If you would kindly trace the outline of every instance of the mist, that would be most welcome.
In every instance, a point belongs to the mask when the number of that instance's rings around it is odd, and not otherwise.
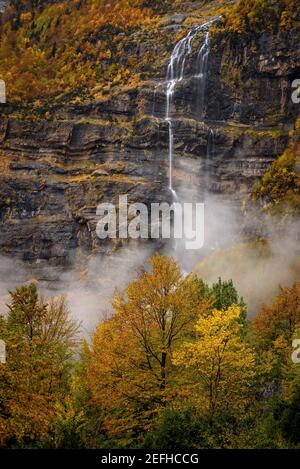
[[[122,290],[135,278],[142,267],[146,264],[146,260],[154,253],[155,248],[153,243],[143,243],[132,242],[110,255],[99,255],[91,256],[87,261],[82,271],[74,268],[70,270],[46,266],[41,270],[35,265],[27,265],[0,255],[0,314],[5,314],[6,306],[9,301],[9,291],[13,291],[17,286],[37,280],[40,294],[47,298],[51,296],[66,296],[69,308],[73,318],[81,322],[83,335],[88,336],[103,319],[110,315],[112,310],[110,302],[116,289]]]
[[[191,159],[180,159],[176,160],[175,180],[174,185],[178,199],[182,202],[203,201],[205,209],[204,229],[205,233],[205,240],[203,248],[198,251],[186,251],[184,242],[169,244],[165,251],[178,260],[184,272],[194,272],[209,284],[216,282],[220,276],[224,280],[232,279],[237,290],[247,303],[249,317],[253,317],[263,303],[270,303],[278,292],[279,285],[290,286],[299,279],[300,269],[300,252],[299,241],[300,223],[299,219],[285,219],[283,223],[277,218],[260,213],[248,200],[248,210],[242,211],[241,206],[234,198],[227,195],[227,199],[220,195],[214,194],[207,190],[210,184],[205,161]],[[205,175],[203,181],[201,174]]]
[[[263,241],[251,242],[243,230],[243,226],[257,228],[257,218],[246,218],[235,203],[210,194],[201,192],[196,184],[187,185],[182,181],[178,181],[176,190],[180,202],[205,201],[205,240],[203,248],[198,250],[186,250],[184,240],[175,243],[171,240],[160,244],[149,241],[131,241],[109,255],[91,255],[80,269],[74,266],[71,270],[51,267],[45,264],[42,270],[36,264],[28,265],[4,256],[0,256],[0,312],[4,315],[9,298],[8,292],[27,282],[37,279],[40,293],[45,297],[65,295],[73,317],[81,322],[84,335],[89,336],[96,326],[112,312],[110,301],[116,288],[122,290],[137,277],[138,273],[147,263],[147,259],[158,250],[163,254],[173,256],[178,262],[184,273],[194,272],[210,284],[217,281],[220,276],[223,280],[232,279],[238,291],[244,298],[249,307],[249,316],[253,316],[263,302],[270,302],[276,294],[279,284],[288,286],[299,277],[300,268],[298,239],[299,223],[294,222],[279,231],[277,225],[271,220],[264,228]],[[188,165],[199,164],[191,160]],[[194,174],[191,166],[189,174]]]
[[[300,223],[295,221],[286,224],[285,228],[277,226],[274,220],[270,220],[264,228],[264,236],[260,239],[251,241],[245,237],[232,247],[222,250],[217,250],[198,264],[194,271],[210,284],[217,281],[220,276],[224,280],[232,279],[235,286],[248,305],[248,316],[254,317],[261,305],[272,301],[278,292],[279,286],[290,286],[299,279],[300,270],[299,241],[298,236]]]

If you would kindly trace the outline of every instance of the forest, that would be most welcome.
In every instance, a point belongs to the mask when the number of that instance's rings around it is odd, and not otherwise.
[[[247,320],[247,306],[230,281],[219,281],[210,286],[194,275],[184,277],[175,260],[157,254],[149,260],[149,269],[141,271],[137,279],[123,291],[116,291],[112,300],[113,314],[99,324],[89,340],[82,340],[79,335],[80,325],[72,319],[65,298],[47,299],[39,296],[37,284],[26,285],[11,292],[7,315],[1,317],[0,333],[7,345],[7,363],[0,365],[0,411],[1,447],[12,448],[143,448],[151,449],[268,448],[300,448],[299,413],[300,407],[299,394],[300,285],[297,281],[291,288],[280,287],[274,302],[264,304],[253,321]]]

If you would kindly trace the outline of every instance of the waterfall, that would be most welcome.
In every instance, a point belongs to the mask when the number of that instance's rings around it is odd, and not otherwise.
[[[210,185],[210,170],[211,172],[210,164],[211,158],[214,156],[215,152],[215,135],[213,129],[209,129],[208,133],[207,144],[207,149],[205,163],[205,189],[206,193],[208,193]]]
[[[210,50],[209,35],[209,27],[220,18],[218,17],[202,25],[194,28],[182,39],[175,45],[168,64],[166,82],[166,115],[165,119],[168,124],[169,142],[169,188],[173,195],[176,195],[173,186],[173,170],[174,148],[174,138],[172,114],[172,108],[174,95],[177,85],[184,80],[185,76],[187,60],[192,51],[193,42],[196,36],[200,32],[205,32],[204,40],[199,50],[196,65],[196,73],[192,76],[198,81],[197,92],[197,106],[199,118],[204,119],[205,113],[205,101],[207,78],[208,62]]]
[[[165,121],[168,126],[168,131],[169,183],[168,187],[171,192],[174,205],[175,217],[175,224],[177,219],[177,210],[180,210],[180,202],[183,202],[182,197],[178,195],[174,188],[173,183],[174,145],[174,99],[176,88],[181,82],[193,80],[196,85],[195,99],[196,119],[204,121],[206,110],[206,98],[209,56],[210,52],[210,38],[209,29],[212,24],[221,18],[217,17],[206,23],[196,27],[189,31],[187,35],[176,44],[170,57],[167,69],[166,80],[156,86],[154,93],[154,102],[152,111],[152,115],[155,116],[155,104],[158,86],[162,86],[165,93],[166,102]],[[185,248],[185,239],[177,239],[173,245],[175,252],[175,257],[181,262],[184,272],[188,272],[188,264],[194,261],[194,253],[188,253]],[[206,177],[205,190],[208,191],[210,174],[209,167],[209,161],[214,152],[214,132],[209,129],[207,141],[207,150],[205,162]],[[196,37],[199,33],[203,33],[203,39],[200,46],[193,70],[189,58],[193,49],[193,43]],[[193,192],[197,193],[197,187],[187,187]]]
[[[169,134],[169,188],[175,196],[173,188],[173,151],[174,143],[173,126],[171,114],[174,94],[177,84],[183,80],[184,76],[186,61],[192,50],[193,41],[197,33],[201,30],[201,26],[195,28],[188,33],[187,36],[180,40],[175,46],[169,61],[166,80],[167,85],[166,88],[166,121],[168,122]]]
[[[207,84],[208,62],[210,52],[209,31],[207,31],[205,35],[205,39],[202,46],[199,51],[197,59],[197,67],[198,73],[195,75],[198,80],[197,93],[197,115],[200,119],[204,119],[206,109],[205,108],[206,103],[205,99]]]

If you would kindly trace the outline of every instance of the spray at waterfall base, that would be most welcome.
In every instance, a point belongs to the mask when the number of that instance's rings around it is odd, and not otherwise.
[[[128,206],[127,196],[120,196],[118,207],[110,203],[98,205],[97,214],[100,219],[97,225],[96,232],[99,239],[119,239],[174,240],[167,246],[174,248],[174,257],[182,263],[187,260],[186,251],[201,250],[204,246],[205,231],[204,222],[204,204],[184,201],[178,191],[174,187],[173,175],[174,157],[174,130],[173,126],[174,110],[174,98],[178,84],[189,76],[187,64],[192,53],[194,40],[198,35],[202,36],[201,44],[198,52],[194,69],[191,78],[197,81],[197,119],[204,121],[206,113],[206,93],[210,52],[210,37],[209,28],[221,18],[216,17],[211,20],[190,30],[187,35],[175,45],[168,64],[166,80],[156,85],[154,93],[153,117],[155,117],[155,96],[158,88],[162,86],[166,99],[166,107],[165,120],[168,124],[168,134],[169,190],[172,196],[172,205],[165,203],[152,203],[150,211],[146,205],[139,203]],[[209,128],[206,157],[206,164],[214,150],[214,131]],[[205,191],[209,185],[209,178],[207,175]]]
[[[167,203],[152,203],[149,210],[148,205],[141,203],[134,203],[129,206],[127,195],[120,195],[118,206],[111,203],[104,203],[99,205],[97,209],[97,214],[100,218],[97,224],[96,231],[98,238],[102,240],[109,238],[112,239],[150,239],[155,240],[162,239],[173,240],[184,243],[185,250],[200,250],[204,245],[204,203],[185,203],[175,202],[171,205]]]

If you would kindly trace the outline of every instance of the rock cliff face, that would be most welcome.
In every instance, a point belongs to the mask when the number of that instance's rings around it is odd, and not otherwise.
[[[95,227],[97,222],[96,207],[100,202],[117,200],[119,194],[128,194],[130,201],[152,202],[167,201],[170,196],[168,189],[168,124],[165,120],[166,98],[163,82],[168,64],[164,65],[153,82],[147,81],[135,89],[123,90],[105,102],[56,109],[48,119],[35,121],[13,117],[9,105],[1,107],[0,136],[1,173],[0,178],[0,251],[31,262],[44,261],[54,265],[66,265],[73,262],[74,252],[108,252],[114,247],[111,243],[102,243],[96,238]],[[291,101],[291,84],[294,78],[300,77],[299,53],[298,49],[300,34],[286,34],[274,36],[266,34],[256,39],[245,39],[232,36],[211,38],[211,51],[209,59],[205,119],[200,119],[197,113],[197,83],[192,72],[196,62],[201,35],[194,43],[189,66],[191,71],[176,90],[174,97],[174,185],[193,179],[193,184],[198,184],[200,191],[206,183],[209,170],[209,191],[239,202],[249,193],[254,181],[262,175],[273,160],[283,152],[289,142],[289,132],[293,127],[299,110]],[[191,174],[188,161],[194,161],[198,172]],[[179,30],[181,20],[172,18]],[[207,159],[208,145],[212,148]]]
[[[117,201],[119,195],[128,194],[129,200],[135,201],[140,200],[147,203],[168,199],[168,194],[164,192],[166,175],[164,158],[160,151],[153,150],[151,140],[141,127],[139,135],[133,135],[132,129],[122,128],[112,123],[96,123],[92,124],[68,122],[51,123],[35,123],[7,120],[1,127],[2,166],[0,197],[1,215],[1,251],[9,254],[20,256],[29,261],[40,260],[48,260],[54,264],[65,264],[69,260],[69,253],[77,248],[87,251],[95,250],[102,252],[112,248],[97,241],[95,228],[97,223],[96,208],[100,202]]]

